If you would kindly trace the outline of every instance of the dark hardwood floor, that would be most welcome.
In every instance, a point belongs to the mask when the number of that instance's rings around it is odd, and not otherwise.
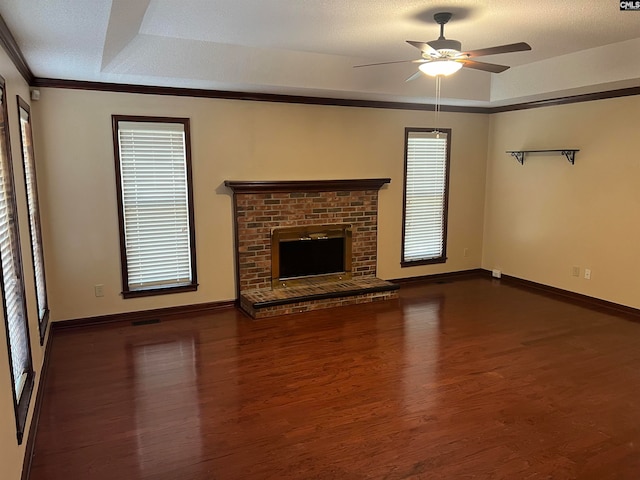
[[[640,323],[482,278],[439,284],[402,287],[400,300],[252,321],[234,310],[140,326],[116,325],[55,332],[49,370],[30,480],[84,479],[355,479],[639,479],[640,475]]]

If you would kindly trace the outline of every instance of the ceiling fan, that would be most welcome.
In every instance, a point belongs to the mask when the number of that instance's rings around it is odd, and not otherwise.
[[[452,14],[448,12],[442,12],[434,14],[434,19],[440,26],[440,35],[438,39],[427,42],[411,41],[407,42],[421,51],[422,58],[415,60],[405,60],[359,65],[354,67],[364,67],[400,63],[413,63],[420,64],[418,71],[405,81],[412,81],[423,73],[432,76],[449,75],[464,67],[495,73],[500,73],[511,67],[507,66],[471,60],[470,58],[499,54],[532,50],[529,44],[522,42],[468,51],[462,51],[461,42],[456,40],[446,39],[444,35],[444,26],[452,18]]]

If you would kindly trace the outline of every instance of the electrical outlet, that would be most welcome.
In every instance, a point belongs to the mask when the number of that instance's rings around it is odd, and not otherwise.
[[[492,272],[492,277],[495,278],[500,279],[501,277],[501,270],[497,269],[493,269]]]
[[[572,276],[577,277],[581,276],[580,275],[580,267],[578,266],[573,266],[571,272]]]
[[[103,297],[104,295],[104,285],[102,284],[98,284],[94,286],[94,292],[96,297]]]
[[[591,270],[587,268],[585,268],[584,273],[584,278],[588,280],[592,279],[591,278]]]
[[[469,255],[469,250],[468,248],[464,248],[463,252],[463,256],[466,257],[470,256]]]

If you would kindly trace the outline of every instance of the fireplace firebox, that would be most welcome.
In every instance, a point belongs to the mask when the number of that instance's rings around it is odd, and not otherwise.
[[[273,228],[271,236],[272,268],[272,288],[283,288],[318,281],[347,280],[352,278],[352,232],[350,224],[331,224]]]

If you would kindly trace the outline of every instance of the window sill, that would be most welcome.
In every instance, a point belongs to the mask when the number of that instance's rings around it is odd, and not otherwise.
[[[46,335],[47,329],[49,322],[50,311],[47,307],[43,316],[40,320],[39,322],[40,344],[42,347],[44,344],[44,340]]]
[[[179,293],[197,291],[198,284],[189,284],[187,285],[170,286],[162,287],[157,287],[135,290],[122,291],[122,295],[124,299],[144,297],[160,295]]]
[[[446,263],[447,257],[439,257],[432,259],[417,260],[409,261],[401,261],[401,267],[403,268],[408,267],[425,265],[436,264]]]
[[[19,400],[17,404],[15,404],[15,409],[17,432],[17,442],[19,446],[23,443],[27,417],[28,415],[31,397],[34,389],[35,381],[35,375],[34,371],[30,371],[28,375]]]

